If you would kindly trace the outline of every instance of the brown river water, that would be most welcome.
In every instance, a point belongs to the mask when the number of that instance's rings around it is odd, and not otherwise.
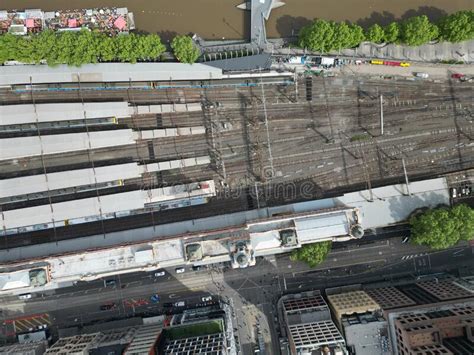
[[[236,7],[242,0],[102,0],[0,0],[0,9],[14,9],[39,8],[46,11],[60,9],[73,9],[99,7],[128,7],[129,11],[134,12],[136,29],[151,32],[158,32],[165,40],[177,34],[197,33],[202,37],[208,39],[236,39],[247,38],[249,34],[249,15]],[[474,9],[474,0],[332,0],[285,0],[286,6],[273,10],[267,25],[267,37],[287,37],[297,33],[298,29],[316,17],[338,21],[345,20],[356,22],[362,25],[369,25],[376,22],[384,24],[393,20],[424,13],[434,20],[445,14],[465,9]]]

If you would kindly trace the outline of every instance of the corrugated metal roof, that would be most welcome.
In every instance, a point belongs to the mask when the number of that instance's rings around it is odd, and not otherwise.
[[[124,63],[102,63],[98,64],[89,64],[78,67],[70,67],[66,65],[60,65],[56,67],[51,67],[44,65],[32,65],[0,66],[0,85],[29,84],[31,79],[32,84],[45,83],[97,82],[118,82],[143,81],[197,80],[218,79],[222,78],[222,70],[204,64],[164,63],[138,63],[134,64]]]
[[[271,54],[258,54],[244,57],[227,59],[205,62],[210,66],[222,69],[224,71],[240,71],[257,70],[259,69],[266,70],[271,68],[272,61],[271,58]]]
[[[161,201],[168,201],[198,196],[211,196],[215,195],[215,188],[214,181],[210,180],[197,183],[145,190],[139,190],[114,194],[106,195],[98,197],[86,198],[63,202],[5,211],[3,213],[3,225],[5,229],[9,229],[44,224],[48,224],[53,222],[60,223],[67,220],[74,224],[73,219],[105,215],[105,214],[129,211],[144,208],[145,203]]]
[[[5,105],[0,107],[0,125],[10,125],[31,123],[40,122],[48,122],[74,120],[113,117],[129,117],[133,112],[133,108],[128,106],[128,102],[101,102],[99,103],[65,103],[43,104]]]
[[[92,185],[100,183],[140,177],[141,175],[140,169],[136,163],[130,163],[128,164],[123,164],[85,169],[72,170],[61,172],[28,176],[9,179],[0,180],[0,198],[42,192],[79,186]]]
[[[122,129],[124,130],[105,131],[101,131],[85,133],[75,133],[54,135],[36,136],[25,137],[7,138],[0,140],[0,160],[11,159],[44,154],[51,154],[65,152],[99,148],[131,144],[135,142],[132,129]]]
[[[315,216],[295,219],[295,223],[298,239],[300,243],[307,243],[316,242],[324,240],[330,240],[334,237],[338,236],[349,235],[350,225],[345,212],[329,214],[324,214],[320,216]]]
[[[70,201],[55,203],[50,208],[50,205],[45,205],[6,211],[3,212],[4,219],[3,224],[6,229],[16,228],[26,226],[41,224],[51,223],[53,220],[57,222],[84,217],[95,216],[108,213],[143,208],[144,202],[142,191],[133,191],[103,196],[100,197],[100,204],[97,197],[81,199]]]
[[[410,196],[407,192],[406,185],[404,184],[393,185],[372,189],[373,202],[369,201],[371,193],[367,190],[345,194],[344,196],[336,198],[337,202],[348,206],[360,208],[362,218],[362,225],[364,229],[380,227],[406,220],[414,210],[424,207],[435,207],[439,205],[449,205],[450,198],[447,183],[445,178],[433,179],[410,183],[409,188]]]
[[[279,236],[279,232],[275,230],[259,233],[250,233],[250,239],[252,247],[256,251],[275,248],[279,248],[281,245],[281,241]]]

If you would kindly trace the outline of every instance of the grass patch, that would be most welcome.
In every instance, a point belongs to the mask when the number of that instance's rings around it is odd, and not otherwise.
[[[350,139],[351,142],[362,141],[367,140],[371,137],[369,135],[365,134],[355,134],[357,135],[353,135]]]
[[[175,327],[166,330],[166,338],[172,340],[179,339],[187,337],[194,337],[203,335],[219,333],[223,331],[223,327],[222,320],[215,320],[204,323],[193,324]]]

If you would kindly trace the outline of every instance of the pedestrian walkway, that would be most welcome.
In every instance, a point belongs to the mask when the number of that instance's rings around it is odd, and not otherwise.
[[[384,45],[379,45],[367,42],[364,42],[356,48],[352,49],[345,49],[338,51],[333,51],[324,54],[334,56],[341,56],[359,58],[371,58],[390,59],[406,61],[416,61],[436,63],[444,61],[452,61],[466,63],[474,63],[474,40],[457,43],[442,42],[431,44],[427,44],[416,47],[412,47],[392,44]],[[273,48],[273,54],[288,55],[292,56],[297,55],[312,54],[317,55],[322,53],[306,51],[304,49],[287,47],[282,47],[282,40],[272,40]]]
[[[384,76],[385,77],[394,76],[411,78],[413,80],[447,80],[451,78],[452,74],[462,74],[470,77],[474,76],[474,66],[465,64],[461,65],[444,65],[428,63],[412,63],[410,67],[406,68],[402,67],[396,67],[377,65],[364,64],[358,65],[345,65],[340,68],[340,72],[347,74]],[[422,72],[428,74],[428,79],[425,79],[417,77],[413,74]]]

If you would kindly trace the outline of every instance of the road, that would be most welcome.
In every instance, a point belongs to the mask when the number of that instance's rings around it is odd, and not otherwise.
[[[363,242],[365,244],[348,243],[331,252],[327,260],[315,269],[310,269],[303,263],[290,261],[288,255],[281,255],[265,258],[259,258],[256,266],[245,269],[234,270],[220,267],[198,271],[187,270],[184,274],[175,274],[174,270],[167,270],[167,276],[155,278],[152,273],[136,273],[117,276],[117,287],[105,287],[102,279],[86,283],[79,283],[72,287],[63,288],[42,294],[34,294],[33,298],[25,302],[12,297],[3,298],[0,306],[3,321],[27,315],[48,313],[54,329],[96,322],[102,322],[107,318],[119,318],[128,317],[138,314],[156,314],[163,311],[162,306],[163,302],[174,302],[178,300],[186,300],[188,304],[199,302],[202,296],[212,294],[228,300],[232,299],[235,315],[235,327],[244,355],[250,351],[256,343],[254,324],[258,321],[267,346],[274,354],[278,354],[278,343],[279,325],[276,321],[276,301],[282,294],[311,289],[320,289],[344,284],[395,279],[402,276],[417,277],[415,276],[473,266],[473,252],[471,248],[462,245],[446,251],[431,253],[425,248],[402,243],[400,237],[395,237],[389,232],[390,239]],[[127,306],[133,299],[135,302],[148,301],[151,294],[159,293],[161,300],[159,305],[149,304],[133,307]],[[100,311],[99,306],[113,301],[119,307],[108,311]]]
[[[203,206],[151,213],[113,220],[25,233],[14,238],[2,237],[0,247],[6,248],[65,239],[79,235],[106,234],[113,231],[238,211],[296,201],[334,196],[345,191],[403,181],[403,159],[410,179],[426,178],[473,167],[472,83],[410,81],[403,79],[387,80],[348,73],[335,78],[311,78],[311,90],[306,79],[300,78],[297,85],[280,85],[268,84],[263,87],[227,87],[194,89],[126,90],[15,93],[0,89],[1,104],[35,102],[127,100],[133,104],[183,102],[219,101],[222,106],[195,113],[172,113],[155,116],[139,115],[123,120],[113,129],[129,127],[135,129],[197,125],[206,126],[207,134],[193,136],[139,141],[133,145],[0,162],[1,178],[16,176],[132,161],[141,162],[159,161],[204,155],[211,156],[212,165],[169,171],[125,181],[124,186],[93,191],[79,197],[95,196],[147,187],[154,187],[212,178],[228,186],[227,194],[220,188],[218,196]],[[3,210],[50,202],[48,198],[3,204]],[[384,99],[384,135],[380,135],[379,114],[381,93]],[[50,201],[74,199],[80,196],[72,195],[52,197]]]

